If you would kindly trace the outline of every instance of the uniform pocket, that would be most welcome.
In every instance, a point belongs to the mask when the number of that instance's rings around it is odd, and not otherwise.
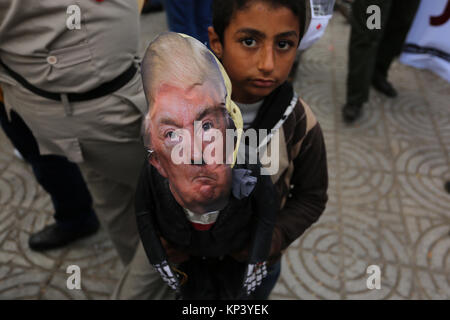
[[[136,109],[144,116],[148,113],[148,107],[146,99],[143,88],[139,70],[138,70],[134,78],[128,83],[123,87],[113,94],[115,96],[125,101]]]
[[[82,163],[84,160],[82,152],[78,138],[65,138],[63,139],[45,139],[43,140],[37,139],[38,141],[40,154],[43,155],[56,154],[65,156],[68,160],[77,163]]]
[[[123,141],[136,140],[140,140],[140,135],[143,117],[140,106],[139,108],[133,100],[135,99],[128,99],[119,95],[112,94],[96,108],[95,115],[97,130],[101,130],[102,134],[106,135],[108,140]]]
[[[82,163],[84,160],[79,141],[77,138],[66,138],[64,139],[55,139],[54,142],[61,149],[68,159],[69,160],[75,163]]]
[[[57,69],[61,69],[74,66],[92,60],[92,58],[88,42],[82,42],[84,43],[73,46],[63,48],[59,49],[51,50],[47,58],[47,62]]]

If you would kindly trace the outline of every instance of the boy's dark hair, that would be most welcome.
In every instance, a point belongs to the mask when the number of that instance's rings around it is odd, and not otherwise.
[[[265,2],[275,8],[286,7],[292,11],[294,15],[298,17],[300,29],[299,39],[301,40],[305,32],[306,27],[306,9],[305,0],[214,0],[212,6],[212,13],[213,27],[223,45],[224,31],[228,26],[235,12],[243,9],[249,6],[253,2]]]

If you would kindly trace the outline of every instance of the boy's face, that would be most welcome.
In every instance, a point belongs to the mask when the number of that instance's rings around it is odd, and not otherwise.
[[[234,13],[228,26],[224,32],[223,45],[211,26],[209,32],[211,47],[221,61],[232,82],[232,100],[243,103],[251,103],[259,101],[268,95],[286,80],[295,58],[300,35],[299,21],[289,8],[285,7],[274,8],[265,2],[253,2],[247,7]]]

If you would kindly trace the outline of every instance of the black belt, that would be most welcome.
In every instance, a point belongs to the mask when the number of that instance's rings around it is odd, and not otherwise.
[[[105,83],[96,88],[84,93],[67,93],[68,101],[73,102],[77,102],[90,100],[102,97],[112,93],[120,89],[132,79],[136,73],[137,69],[133,63],[128,69],[117,77],[112,80]],[[30,83],[20,75],[12,70],[7,66],[0,60],[0,63],[11,76],[24,87],[35,94],[48,99],[59,101],[61,101],[61,93],[49,92],[36,87]]]

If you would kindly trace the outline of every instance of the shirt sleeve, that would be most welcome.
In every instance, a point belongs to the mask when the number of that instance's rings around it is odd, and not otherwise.
[[[291,186],[290,194],[283,209],[279,212],[277,217],[276,228],[279,235],[279,244],[280,250],[283,250],[304,233],[313,223],[317,221],[323,212],[327,201],[328,176],[326,152],[323,134],[318,122],[314,127],[307,133],[297,157],[293,159],[294,169],[290,182]]]

